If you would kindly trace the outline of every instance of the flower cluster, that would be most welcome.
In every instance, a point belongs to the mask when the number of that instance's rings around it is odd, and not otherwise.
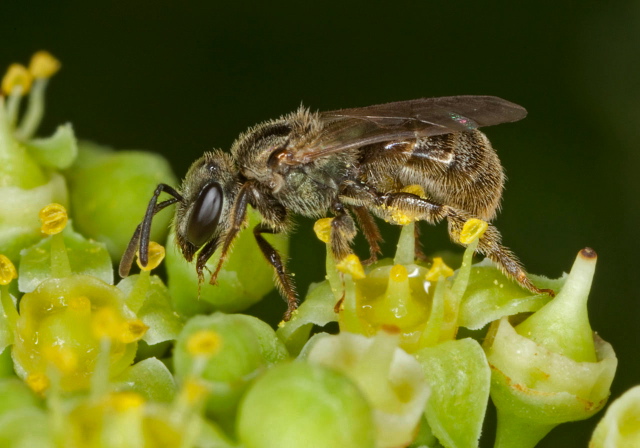
[[[195,269],[183,259],[169,236],[166,254],[167,281],[151,273],[165,258],[164,246],[151,242],[148,264],[139,273],[115,283],[113,264],[122,254],[158,182],[176,183],[165,159],[142,151],[116,151],[77,139],[70,124],[60,126],[50,138],[34,138],[44,110],[44,94],[49,79],[61,64],[47,52],[38,52],[27,68],[14,63],[3,78],[0,104],[0,206],[0,445],[52,447],[322,447],[387,448],[415,446],[477,447],[489,398],[498,407],[497,447],[531,447],[559,423],[588,418],[605,406],[617,362],[612,347],[591,331],[586,305],[597,258],[593,249],[581,250],[570,273],[556,280],[530,276],[537,286],[559,291],[555,299],[524,290],[487,261],[474,264],[473,255],[488,223],[472,219],[465,224],[459,239],[467,246],[458,266],[449,266],[442,258],[416,261],[414,221],[403,225],[395,257],[364,267],[355,254],[336,261],[327,246],[326,280],[313,285],[293,318],[275,330],[257,317],[240,313],[272,290],[272,269],[260,254],[250,232],[242,231],[216,285],[199,285]],[[612,406],[594,434],[593,447],[638,440],[638,432],[623,426],[629,418],[637,418],[639,394],[634,389]],[[165,242],[170,218],[159,213],[151,239]],[[328,244],[332,222],[329,217],[315,223],[317,237]],[[287,238],[273,235],[272,244],[286,255]],[[257,223],[259,216],[251,211],[248,221]],[[215,254],[208,267],[218,263]]]

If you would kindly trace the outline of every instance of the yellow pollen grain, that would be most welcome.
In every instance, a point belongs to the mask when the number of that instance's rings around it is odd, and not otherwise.
[[[488,227],[488,223],[480,219],[473,218],[466,221],[460,234],[460,242],[463,244],[469,244],[477,238],[481,239]]]
[[[4,255],[0,254],[0,285],[8,285],[13,280],[18,277],[16,269],[14,265],[9,258]]]
[[[222,340],[220,336],[217,332],[210,330],[201,330],[194,333],[188,338],[186,347],[189,354],[193,356],[202,356],[209,357],[214,355],[220,351],[222,344]]]
[[[415,219],[402,212],[398,210],[394,210],[391,215],[392,221],[395,223],[399,225],[406,225],[411,223],[415,221]]]
[[[56,203],[51,203],[43,208],[38,214],[42,224],[41,229],[42,233],[49,235],[57,234],[63,231],[67,224],[68,220],[68,215],[65,207]]]
[[[425,277],[427,281],[438,281],[439,278],[442,277],[446,278],[452,276],[455,272],[439,257],[435,257],[432,265],[427,273]]]
[[[109,399],[109,403],[114,410],[118,412],[124,412],[131,409],[135,409],[139,408],[145,404],[144,398],[139,394],[134,392],[128,391],[121,392],[112,393]]]
[[[183,393],[186,398],[187,402],[191,403],[195,403],[203,399],[208,395],[209,391],[205,384],[195,379],[189,379],[184,382],[183,388]]]
[[[353,279],[357,279],[356,280],[365,278],[364,270],[360,260],[355,254],[350,254],[337,263],[336,267],[340,272],[351,275]]]
[[[76,352],[69,347],[55,346],[48,346],[43,349],[43,356],[47,361],[58,369],[61,373],[68,374],[73,372],[77,369],[78,363],[78,358]]]
[[[413,194],[422,198],[426,198],[426,194],[424,190],[420,185],[414,184],[415,185],[410,185],[405,187],[401,190],[402,192],[407,193]]]
[[[5,95],[9,95],[16,87],[21,87],[21,94],[24,95],[29,92],[33,80],[32,76],[24,66],[20,64],[14,63],[8,69],[4,77],[3,77],[1,85],[2,91]]]
[[[49,387],[49,381],[47,377],[44,373],[39,372],[35,373],[32,373],[28,375],[25,382],[29,388],[37,394],[43,394],[45,390]]]
[[[145,334],[149,328],[148,326],[138,319],[137,319],[127,321],[122,324],[121,331],[118,339],[125,344],[135,342],[141,339]]]
[[[87,312],[91,310],[91,302],[89,298],[85,296],[77,296],[70,299],[67,306],[71,310],[79,312]]]
[[[49,78],[59,71],[61,64],[59,60],[46,51],[37,51],[32,57],[29,66],[29,73],[35,78]]]
[[[329,243],[331,234],[331,225],[334,218],[323,218],[316,221],[314,225],[313,229],[318,239],[325,243]]]
[[[148,249],[148,262],[146,267],[144,267],[140,264],[139,257],[139,252],[138,254],[138,258],[136,261],[140,269],[144,271],[149,271],[156,268],[163,260],[165,256],[165,248],[161,245],[153,241],[150,241]]]
[[[407,270],[403,265],[399,264],[397,264],[392,267],[390,271],[389,277],[391,281],[399,282],[403,282],[407,280],[408,278],[408,274]]]
[[[106,337],[113,338],[120,336],[121,331],[122,319],[118,313],[113,308],[107,307],[102,307],[93,314],[92,319],[91,326],[93,334],[98,338]]]

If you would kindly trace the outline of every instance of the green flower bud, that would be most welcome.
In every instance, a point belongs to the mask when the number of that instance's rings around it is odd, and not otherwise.
[[[626,392],[609,406],[604,416],[598,424],[590,441],[589,448],[632,448],[640,446],[640,426],[638,423],[640,420],[640,386],[636,386]]]
[[[16,336],[12,353],[17,374],[38,392],[43,392],[57,377],[63,391],[74,391],[88,388],[94,372],[101,367],[101,358],[106,360],[105,375],[113,377],[123,372],[132,362],[135,355],[137,343],[146,329],[125,306],[123,294],[117,288],[90,276],[73,275],[65,278],[53,278],[43,282],[32,292],[24,295],[20,303],[20,315],[17,321]],[[106,349],[108,354],[100,355]]]
[[[492,372],[491,397],[498,411],[498,428],[496,447],[532,447],[554,427],[563,422],[585,419],[599,411],[606,402],[617,364],[617,360],[611,346],[596,335],[593,337],[595,362],[577,361],[559,353],[554,352],[517,333],[505,317],[493,325],[485,342],[485,349]]]
[[[491,372],[482,348],[475,340],[469,338],[453,341],[446,341],[434,347],[423,348],[414,354],[421,365],[426,379],[431,388],[431,394],[425,410],[425,415],[431,429],[444,446],[462,447],[477,447],[489,397]]]
[[[316,341],[307,357],[308,362],[322,365],[339,371],[354,381],[363,392],[373,409],[373,415],[376,428],[376,447],[390,447],[406,446],[413,440],[429,394],[429,387],[425,381],[421,366],[415,358],[397,347],[401,336],[397,333],[381,331],[375,337],[369,338],[359,335],[342,332],[338,335],[324,337]]]
[[[71,213],[76,227],[83,235],[105,243],[113,259],[119,260],[129,242],[136,227],[141,221],[153,192],[159,183],[175,184],[177,181],[167,161],[159,155],[140,151],[124,151],[112,152],[105,148],[84,142],[80,144],[78,161],[67,172],[70,189]],[[154,241],[164,242],[172,215],[169,211],[155,215],[151,236]]]
[[[231,425],[240,398],[253,378],[273,363],[281,361],[287,357],[286,350],[273,331],[267,324],[251,316],[233,315],[217,313],[210,316],[200,316],[192,318],[185,326],[177,341],[174,353],[174,366],[177,378],[184,383],[192,378],[202,378],[209,389],[209,397],[207,401],[207,411],[221,421],[223,425]]]
[[[299,362],[282,364],[274,367],[256,381],[246,394],[242,401],[237,422],[237,435],[245,448],[293,447],[318,448],[334,447],[347,448],[375,448],[375,431],[370,407],[360,391],[351,381],[339,373],[320,366]]]
[[[259,214],[252,209],[248,209],[248,227],[241,231],[235,241],[231,252],[217,278],[217,285],[210,285],[205,273],[205,282],[199,285],[195,265],[186,261],[175,243],[174,235],[171,235],[167,244],[167,253],[166,266],[169,279],[168,285],[176,310],[186,316],[208,313],[215,311],[233,312],[242,311],[260,300],[274,288],[273,268],[266,260],[255,241],[252,231],[253,227],[260,222]],[[288,253],[288,237],[284,235],[267,235],[266,237],[285,259]],[[219,251],[205,264],[212,273],[216,268],[219,258]]]

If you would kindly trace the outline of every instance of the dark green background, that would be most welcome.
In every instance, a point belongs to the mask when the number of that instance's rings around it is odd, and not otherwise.
[[[637,267],[640,211],[637,205],[640,188],[640,2],[551,1],[441,2],[274,2],[136,1],[103,3],[83,1],[1,1],[0,64],[27,60],[34,50],[48,49],[63,61],[63,69],[51,84],[44,133],[63,121],[72,121],[79,136],[123,148],[146,148],[169,156],[179,176],[202,151],[215,147],[228,148],[235,136],[249,125],[288,112],[302,103],[316,109],[324,110],[421,97],[466,94],[495,94],[525,106],[530,113],[526,121],[486,129],[501,157],[509,178],[498,223],[506,243],[519,255],[531,272],[556,276],[569,269],[578,250],[589,245],[599,253],[599,263],[589,306],[593,328],[614,345],[620,360],[613,398],[640,381]],[[293,241],[291,266],[303,292],[310,280],[318,280],[323,267],[323,247],[313,236],[309,222],[303,220]],[[565,425],[553,431],[539,446],[585,446],[597,418],[585,422]],[[443,225],[423,232],[428,251],[450,248]],[[274,295],[266,303],[280,316],[284,305]]]

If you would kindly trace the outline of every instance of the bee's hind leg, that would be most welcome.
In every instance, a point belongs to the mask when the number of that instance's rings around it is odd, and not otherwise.
[[[336,201],[331,208],[335,216],[331,223],[331,230],[330,239],[331,251],[336,260],[339,261],[343,259],[348,255],[352,253],[351,244],[357,233],[355,222],[343,205]]]

